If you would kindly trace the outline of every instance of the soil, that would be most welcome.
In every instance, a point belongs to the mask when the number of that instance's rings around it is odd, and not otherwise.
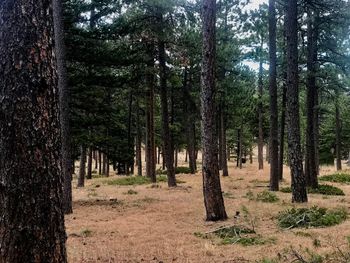
[[[177,178],[185,183],[179,184],[178,188],[169,189],[166,183],[160,183],[154,186],[150,185],[128,186],[106,185],[104,180],[112,180],[122,176],[115,175],[108,178],[97,178],[87,181],[85,188],[81,189],[74,188],[73,196],[74,202],[74,214],[66,216],[67,239],[67,249],[70,263],[87,262],[225,262],[263,262],[262,259],[270,259],[281,255],[291,248],[303,250],[307,248],[320,254],[331,252],[347,243],[346,239],[350,234],[350,220],[333,227],[314,229],[282,230],[277,226],[276,217],[278,212],[294,206],[299,207],[310,207],[315,205],[329,208],[340,207],[350,208],[350,185],[333,184],[344,190],[346,196],[326,196],[309,194],[309,204],[297,205],[291,204],[291,194],[278,192],[279,202],[273,203],[267,203],[251,200],[245,196],[250,190],[254,195],[268,189],[269,169],[267,162],[263,171],[258,171],[258,165],[256,161],[252,164],[245,164],[243,169],[236,168],[234,162],[229,162],[229,177],[225,178],[221,177],[222,186],[225,198],[225,204],[229,219],[224,222],[205,222],[201,174],[191,175],[178,175]],[[199,238],[193,233],[197,232],[206,233],[225,225],[242,225],[255,228],[256,232],[264,237],[275,239],[275,244],[244,246],[239,244],[227,245],[221,245],[216,240]],[[286,166],[282,186],[290,186],[289,170]],[[322,167],[321,174],[329,174],[335,171],[333,167]],[[238,211],[243,215],[244,207],[249,211],[249,216],[234,217]],[[180,158],[180,166],[187,166],[184,160]],[[314,247],[315,239],[319,240],[319,246]],[[300,231],[307,233],[301,237]]]

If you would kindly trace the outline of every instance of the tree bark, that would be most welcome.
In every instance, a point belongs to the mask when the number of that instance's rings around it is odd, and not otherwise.
[[[162,40],[158,40],[159,63],[160,75],[160,91],[162,119],[162,127],[163,143],[164,147],[163,156],[165,160],[167,170],[168,186],[171,187],[176,187],[175,171],[174,166],[174,157],[173,142],[171,133],[169,125],[168,98],[167,93],[167,74],[166,59],[165,44]],[[160,15],[160,21],[162,24],[162,18]]]
[[[215,38],[216,16],[216,0],[203,0],[203,39],[201,79],[201,130],[203,157],[202,171],[203,175],[203,188],[204,200],[206,211],[206,221],[212,221],[223,220],[227,219],[221,187],[218,165],[218,154],[217,143],[215,133],[215,127],[216,123],[215,118],[215,75],[214,71],[215,67],[215,56],[216,42]]]
[[[288,145],[289,159],[291,171],[292,183],[292,202],[307,202],[306,181],[305,174],[304,176],[300,139],[300,125],[299,102],[298,71],[298,41],[297,0],[288,0],[287,5],[287,14],[286,16],[287,30],[286,34],[287,38],[287,107],[286,111],[287,115],[288,133]]]
[[[341,154],[341,128],[342,130],[341,123],[340,114],[338,102],[338,98],[336,98],[335,112],[336,112],[336,151],[336,167],[337,171],[342,170],[342,166],[341,159],[342,161]]]
[[[80,166],[78,180],[77,187],[84,187],[86,172],[86,146],[82,144],[81,149],[80,162]]]
[[[92,179],[92,161],[93,150],[91,146],[90,145],[88,152],[88,157],[87,168],[87,172],[86,179]]]
[[[307,119],[306,142],[305,169],[305,173],[307,182],[307,185],[313,188],[318,188],[318,182],[316,164],[316,156],[315,152],[316,148],[315,141],[315,113],[316,89],[316,71],[317,49],[317,36],[314,19],[314,16],[309,6],[307,14],[308,15],[307,30],[307,95]]]
[[[140,112],[138,100],[137,99],[136,110],[136,115],[137,113],[136,119],[137,117],[136,124],[137,133],[136,136],[136,163],[138,170],[138,176],[142,176],[142,133],[140,119]]]
[[[227,142],[226,137],[226,127],[224,110],[225,106],[224,105],[224,99],[222,98],[220,114],[220,135],[219,135],[221,139],[221,161],[222,175],[225,177],[229,175],[228,173],[227,154],[227,150],[226,146]]]
[[[280,126],[280,130],[279,149],[279,159],[278,157],[279,165],[278,172],[279,176],[279,180],[282,180],[283,178],[284,157],[284,151],[285,133],[285,129],[286,123],[285,119],[286,111],[286,96],[287,88],[286,83],[283,84],[282,99],[282,104]]]
[[[269,79],[270,106],[270,132],[269,145],[270,172],[270,191],[278,191],[279,189],[278,159],[278,113],[277,90],[277,57],[276,53],[277,49],[276,44],[276,15],[275,0],[269,0],[269,56],[270,60]]]
[[[61,140],[61,155],[62,165],[63,187],[63,206],[65,214],[69,214],[73,212],[72,205],[72,160],[70,136],[69,110],[69,93],[66,64],[66,49],[64,41],[63,11],[62,3],[58,0],[52,0],[53,8],[54,20],[55,42],[57,64],[58,82],[60,105]]]
[[[262,170],[264,166],[263,150],[264,146],[263,129],[263,105],[262,101],[263,91],[263,69],[262,54],[260,54],[259,72],[258,83],[259,102],[258,107],[258,160],[259,170]],[[262,53],[263,45],[263,39],[260,47]]]
[[[98,150],[98,155],[99,169],[99,175],[102,175],[102,154],[100,150]]]
[[[59,108],[59,92],[57,84],[57,80],[54,47],[54,31],[52,2],[48,0],[2,0],[0,4],[0,111],[0,227],[0,262],[5,263],[40,262],[56,263],[67,262],[65,246],[66,239],[62,198],[62,177],[60,153],[61,147]]]

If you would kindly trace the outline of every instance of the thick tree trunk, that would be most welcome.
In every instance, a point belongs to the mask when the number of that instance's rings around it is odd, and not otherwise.
[[[168,186],[171,187],[176,187],[175,171],[174,166],[174,157],[173,142],[171,133],[169,125],[168,98],[167,93],[167,75],[166,58],[165,45],[162,40],[158,40],[159,61],[160,75],[160,92],[162,119],[162,127],[163,143],[164,147],[163,156],[165,160],[167,170]],[[160,16],[160,22],[162,22],[162,18]]]
[[[340,113],[339,108],[338,101],[336,101],[336,105],[335,109],[336,113],[336,151],[336,167],[337,171],[342,170],[342,166],[341,159],[342,161],[341,154],[341,128],[342,130],[341,124]],[[335,99],[338,100],[338,98]]]
[[[86,146],[84,145],[81,146],[80,162],[80,166],[78,180],[77,187],[84,187],[86,172],[86,158],[87,160]]]
[[[287,30],[286,34],[287,38],[287,107],[286,111],[287,115],[288,133],[288,145],[289,159],[291,171],[292,183],[292,202],[307,202],[306,181],[303,171],[303,166],[301,149],[300,138],[300,125],[299,102],[298,71],[298,31],[297,10],[297,0],[288,0],[287,5],[287,14],[286,16]]]
[[[278,113],[277,90],[277,74],[276,35],[276,17],[275,0],[269,0],[269,56],[270,60],[269,79],[270,106],[270,128],[269,145],[270,173],[270,191],[278,191],[279,189],[278,159]]]
[[[93,150],[91,146],[90,145],[88,152],[88,157],[87,168],[87,172],[86,179],[92,179],[92,164]]]
[[[203,175],[203,186],[204,200],[206,211],[206,221],[212,221],[223,220],[227,219],[221,187],[218,165],[218,154],[217,143],[215,133],[215,89],[215,75],[214,71],[215,67],[215,48],[216,7],[216,0],[203,0],[203,48],[201,78],[201,115],[202,121],[201,126],[201,130],[203,157],[202,171]]]
[[[307,182],[307,185],[313,188],[318,188],[318,182],[316,164],[316,156],[315,152],[316,148],[315,141],[315,115],[314,108],[315,110],[316,83],[316,71],[317,49],[317,29],[314,28],[314,16],[312,12],[309,7],[308,13],[307,32],[307,99],[307,119],[306,142],[305,169],[305,174]]]
[[[66,238],[62,200],[61,145],[59,109],[59,91],[57,85],[56,67],[54,49],[54,35],[52,2],[48,0],[6,0],[0,2],[0,99],[1,103],[0,112],[0,211],[0,262],[5,263],[39,262],[58,263],[67,263],[65,245]]]
[[[55,42],[58,78],[58,82],[60,105],[61,140],[61,153],[62,165],[63,187],[63,206],[65,214],[69,214],[73,212],[72,207],[72,159],[70,140],[69,108],[69,92],[66,65],[66,50],[64,40],[63,11],[61,0],[52,0],[53,8],[54,20]]]
[[[262,58],[260,58],[259,68],[258,89],[259,96],[258,113],[258,160],[259,170],[262,170],[264,166],[263,150],[264,146],[263,129],[263,105],[262,101],[263,91],[263,67]],[[262,42],[261,46],[261,50],[262,50],[263,44]]]

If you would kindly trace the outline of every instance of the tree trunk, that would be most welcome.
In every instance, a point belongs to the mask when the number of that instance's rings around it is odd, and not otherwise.
[[[64,223],[64,211],[62,205],[62,193],[61,146],[59,107],[59,91],[57,85],[56,67],[54,49],[53,11],[51,1],[45,0],[28,0],[24,1],[0,1],[0,99],[1,103],[0,112],[0,212],[0,262],[5,263],[40,262],[56,263],[67,262],[65,246],[66,237]]]
[[[258,113],[258,160],[259,170],[262,170],[264,166],[263,150],[264,146],[263,129],[263,105],[262,101],[263,91],[263,65],[262,58],[260,58],[259,68],[258,89],[259,96]],[[262,51],[263,46],[263,42],[262,40],[261,49]]]
[[[287,30],[286,34],[287,38],[287,108],[286,110],[288,123],[288,145],[289,159],[291,171],[292,183],[292,202],[307,202],[306,181],[303,171],[303,166],[301,149],[300,138],[300,126],[299,103],[298,71],[298,41],[297,0],[288,0],[287,5],[287,13],[286,18],[287,26]]]
[[[317,29],[314,29],[314,16],[309,6],[307,14],[308,15],[307,30],[307,94],[307,119],[306,142],[305,169],[305,174],[307,182],[307,185],[313,188],[318,188],[318,182],[316,164],[316,157],[315,152],[316,148],[315,141],[315,120],[314,122],[315,115],[314,111],[315,107],[316,85],[316,71],[317,49],[317,35],[316,33]]]
[[[92,179],[92,161],[93,150],[91,146],[90,145],[88,152],[88,157],[87,170],[87,174],[86,179]]]
[[[279,159],[278,157],[279,165],[278,171],[279,175],[279,180],[282,180],[283,178],[284,155],[284,150],[285,130],[285,126],[286,104],[286,94],[287,90],[286,83],[283,84],[282,99],[282,104],[280,126],[280,131],[279,150]]]
[[[104,153],[102,153],[102,158],[103,156],[102,160],[103,158],[102,165],[102,175],[105,175],[106,177],[106,154]]]
[[[94,168],[97,172],[98,168],[98,153],[95,149],[94,151],[94,158],[95,164]]]
[[[223,176],[227,176],[229,175],[228,172],[227,155],[227,151],[226,144],[227,144],[226,137],[226,126],[224,112],[224,99],[222,98],[221,108],[220,113],[220,130],[221,146],[221,167],[223,171],[222,174]]]
[[[102,175],[102,154],[100,150],[98,151],[98,155],[99,169],[99,175]]]
[[[336,167],[337,171],[342,170],[342,166],[341,159],[342,161],[341,154],[341,128],[342,130],[341,123],[340,114],[338,102],[338,98],[336,98],[336,104],[335,108],[336,114],[336,152]]]
[[[160,92],[162,119],[162,124],[163,146],[163,156],[165,160],[167,170],[168,186],[171,187],[176,187],[175,171],[174,166],[174,155],[172,138],[170,129],[169,124],[168,99],[167,92],[167,75],[166,58],[165,45],[162,40],[158,40],[159,63],[160,75]],[[162,18],[160,15],[160,21],[162,24]]]
[[[270,106],[270,128],[269,145],[270,172],[270,191],[278,191],[279,189],[278,159],[278,113],[277,90],[277,72],[276,37],[276,17],[275,0],[269,0],[269,55],[270,59],[269,80]]]
[[[146,163],[146,176],[150,178],[153,183],[156,183],[156,175],[155,166],[156,166],[154,157],[155,147],[155,141],[154,136],[155,132],[154,125],[154,90],[155,82],[153,74],[150,72],[146,74],[146,80],[148,88],[147,108],[146,125],[146,149],[145,153]],[[151,71],[154,67],[154,63],[153,56],[154,48],[153,44],[148,44],[148,52],[151,57],[147,66]]]
[[[135,117],[137,118],[136,123],[136,133],[137,131],[136,138],[136,163],[138,170],[138,176],[142,176],[142,133],[140,119],[140,112],[138,100],[137,99],[136,112],[137,116]]]
[[[82,145],[81,148],[80,162],[80,166],[78,180],[77,187],[84,187],[86,172],[86,157],[87,159],[86,152],[86,146]]]
[[[69,107],[69,92],[67,76],[66,61],[66,49],[64,41],[63,11],[62,3],[58,0],[52,0],[53,7],[54,21],[55,41],[56,55],[58,79],[58,83],[60,107],[61,140],[61,152],[63,184],[63,206],[65,214],[69,214],[73,212],[72,207],[72,164],[72,159],[70,140]]]
[[[218,154],[217,143],[215,133],[215,90],[215,49],[216,39],[215,41],[216,13],[216,0],[203,0],[203,39],[201,79],[201,115],[202,121],[201,126],[201,130],[203,157],[202,171],[203,175],[203,186],[204,200],[206,211],[206,221],[212,221],[223,220],[227,219],[221,187],[218,165]]]
[[[174,154],[174,167],[177,168],[178,166],[178,149],[175,149]]]
[[[241,170],[242,168],[242,151],[243,153],[242,144],[242,129],[239,129],[239,139],[238,143],[239,145],[238,150],[239,148],[238,155],[238,165]]]

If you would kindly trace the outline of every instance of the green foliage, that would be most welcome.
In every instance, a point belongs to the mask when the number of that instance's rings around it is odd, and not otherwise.
[[[265,238],[260,235],[256,234],[255,230],[249,228],[238,226],[231,226],[227,227],[223,227],[209,233],[203,233],[197,232],[193,234],[198,237],[207,239],[212,237],[216,237],[220,239],[220,244],[226,245],[229,244],[239,244],[244,246],[261,245],[275,243],[275,238]]]
[[[305,228],[312,227],[324,227],[336,225],[341,223],[346,220],[347,216],[347,211],[343,208],[329,210],[326,208],[320,208],[316,206],[310,208],[294,208],[280,212],[277,218],[278,220],[278,225],[282,228],[290,229],[292,228],[307,227]]]
[[[135,195],[139,193],[138,192],[132,189],[129,189],[128,191],[123,194],[131,195]]]
[[[82,229],[80,232],[80,234],[81,236],[86,238],[87,237],[91,237],[92,235],[92,231],[91,230],[86,228],[87,229]]]
[[[341,183],[349,184],[350,182],[350,174],[344,173],[337,173],[333,174],[320,177],[319,180],[322,181],[328,181],[332,182]]]
[[[313,194],[331,195],[336,196],[344,196],[345,194],[343,190],[337,187],[331,185],[321,184],[323,185],[319,185],[318,188],[315,189],[310,187],[307,188],[308,193]],[[280,191],[286,193],[291,193],[291,187],[284,187],[286,188],[281,188]]]
[[[266,190],[267,191],[265,191],[258,193],[256,199],[257,201],[261,201],[267,203],[271,203],[278,202],[279,200],[279,199],[275,193],[271,192]]]
[[[133,185],[141,185],[150,184],[152,183],[150,179],[150,178],[143,176],[131,176],[129,177],[120,178],[112,179],[104,179],[102,182],[107,185],[118,185],[122,186]],[[157,178],[157,182],[167,182],[167,177],[165,176],[158,176]],[[184,183],[186,182],[178,180],[176,182],[179,184]]]
[[[175,174],[191,174],[191,171],[189,167],[176,167],[175,170]],[[167,174],[167,171],[166,170],[159,169],[155,172],[158,174],[165,175]]]
[[[255,199],[254,194],[250,189],[246,194],[245,197],[250,200],[254,200]]]

